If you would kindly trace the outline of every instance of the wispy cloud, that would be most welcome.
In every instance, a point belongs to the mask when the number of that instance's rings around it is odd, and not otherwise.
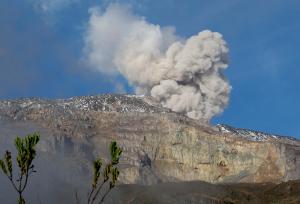
[[[36,9],[43,12],[53,12],[58,11],[62,9],[66,8],[71,5],[75,3],[77,3],[81,0],[29,0],[33,5],[35,9]]]
[[[87,0],[26,0],[29,2],[33,5],[36,10],[47,13],[51,13],[59,11],[67,8],[77,3],[83,3]],[[117,3],[120,4],[126,4],[132,7],[134,7],[140,9],[144,7],[145,3],[149,2],[149,0],[103,0],[101,1],[95,1],[95,3],[94,4],[91,0],[90,4],[93,5],[95,4],[99,6],[107,7],[108,5]]]

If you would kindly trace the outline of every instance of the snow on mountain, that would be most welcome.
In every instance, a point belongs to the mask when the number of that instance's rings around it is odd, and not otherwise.
[[[259,131],[252,130],[241,128],[236,128],[228,125],[222,124],[217,124],[216,126],[219,130],[220,132],[225,133],[231,133],[237,136],[245,138],[252,141],[264,141],[272,139],[282,140],[289,141],[295,141],[298,140],[292,137],[284,136],[273,134],[266,133]]]

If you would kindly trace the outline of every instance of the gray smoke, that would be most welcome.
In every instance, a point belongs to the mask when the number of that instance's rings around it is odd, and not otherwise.
[[[222,72],[228,65],[227,54],[228,56],[228,49],[226,43],[223,39],[221,34],[207,30],[200,32],[196,35],[186,39],[176,36],[174,27],[163,27],[151,24],[141,17],[132,14],[129,8],[118,5],[111,5],[103,12],[98,8],[94,8],[89,11],[91,15],[85,37],[85,46],[84,51],[86,60],[92,68],[109,75],[115,75],[120,73],[127,78],[130,84],[134,86],[137,94],[151,95],[165,107],[169,108],[177,112],[183,113],[192,118],[208,121],[214,116],[221,113],[226,105],[228,104],[231,87]]]

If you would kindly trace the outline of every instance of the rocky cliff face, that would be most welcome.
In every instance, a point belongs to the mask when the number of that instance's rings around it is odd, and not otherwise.
[[[92,159],[98,155],[105,155],[107,146],[111,140],[115,139],[123,149],[123,154],[121,163],[122,173],[120,179],[122,183],[130,183],[149,184],[170,181],[180,181],[201,180],[214,183],[221,182],[280,182],[289,180],[300,179],[300,141],[292,138],[284,137],[222,125],[212,127],[161,107],[150,98],[146,97],[119,95],[102,95],[98,96],[80,97],[62,100],[23,99],[17,100],[6,100],[0,101],[0,137],[2,141],[9,143],[13,134],[26,134],[35,130],[41,132],[42,140],[39,146],[39,151],[45,153],[61,152],[81,161],[81,165],[89,164]]]

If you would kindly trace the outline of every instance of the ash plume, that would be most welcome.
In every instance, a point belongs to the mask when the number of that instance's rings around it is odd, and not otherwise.
[[[129,83],[134,86],[137,94],[150,95],[160,102],[163,106],[177,112],[183,113],[190,117],[208,122],[214,116],[221,113],[228,103],[231,86],[225,77],[222,72],[228,65],[228,48],[221,34],[207,30],[201,32],[187,39],[177,36],[173,27],[162,27],[147,22],[145,18],[134,15],[127,7],[116,5],[111,5],[103,12],[98,8],[94,8],[90,10],[90,18],[87,30],[84,37],[85,43],[84,51],[86,60],[92,68],[108,75],[114,75],[121,74],[126,77]]]

